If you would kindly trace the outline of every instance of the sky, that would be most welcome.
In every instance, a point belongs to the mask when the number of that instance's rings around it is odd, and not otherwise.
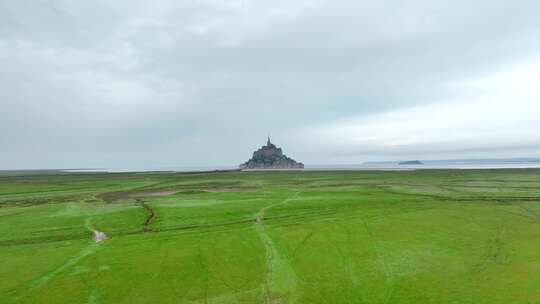
[[[253,151],[265,143],[267,135],[290,156],[307,164],[357,164],[367,161],[422,159],[540,157],[540,2],[535,0],[440,0],[436,1],[278,0],[102,0],[88,1],[0,0],[0,169],[89,168],[152,168],[186,166],[235,166],[247,160]]]

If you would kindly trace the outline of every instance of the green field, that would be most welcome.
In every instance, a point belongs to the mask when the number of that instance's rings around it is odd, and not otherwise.
[[[475,303],[540,303],[540,170],[434,170],[430,171],[385,172],[344,171],[340,172],[240,172],[196,174],[150,173],[128,174],[62,174],[0,177],[0,303]],[[110,239],[97,243],[92,240],[92,229],[105,232]]]

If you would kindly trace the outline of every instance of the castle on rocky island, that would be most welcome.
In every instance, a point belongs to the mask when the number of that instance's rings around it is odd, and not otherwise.
[[[240,169],[303,169],[305,164],[296,161],[290,158],[283,154],[282,149],[277,147],[270,141],[270,137],[268,137],[267,144],[259,149],[253,153],[253,157],[246,162],[240,165]]]

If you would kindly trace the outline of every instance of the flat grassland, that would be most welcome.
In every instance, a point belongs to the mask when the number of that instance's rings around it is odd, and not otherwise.
[[[239,172],[204,174],[144,173],[133,174],[67,174],[0,177],[0,303],[465,303],[540,303],[540,170],[436,170],[401,172],[338,171],[334,172]],[[103,231],[109,239],[98,243],[92,240],[92,230]]]

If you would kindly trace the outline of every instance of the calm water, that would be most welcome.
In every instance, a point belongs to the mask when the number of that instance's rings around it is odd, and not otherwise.
[[[467,161],[423,161],[423,165],[399,165],[397,162],[389,162],[358,164],[318,165],[306,165],[306,170],[410,170],[433,169],[511,169],[540,168],[540,161],[535,160],[533,161],[495,161],[483,160],[475,162],[467,159]],[[165,172],[198,172],[218,170],[233,170],[238,168],[234,166],[217,166],[213,167],[172,167],[150,168],[111,168],[89,169],[77,169],[63,170],[61,171],[74,173],[81,172],[95,173],[104,172],[114,173],[131,172],[150,172],[154,171]]]

